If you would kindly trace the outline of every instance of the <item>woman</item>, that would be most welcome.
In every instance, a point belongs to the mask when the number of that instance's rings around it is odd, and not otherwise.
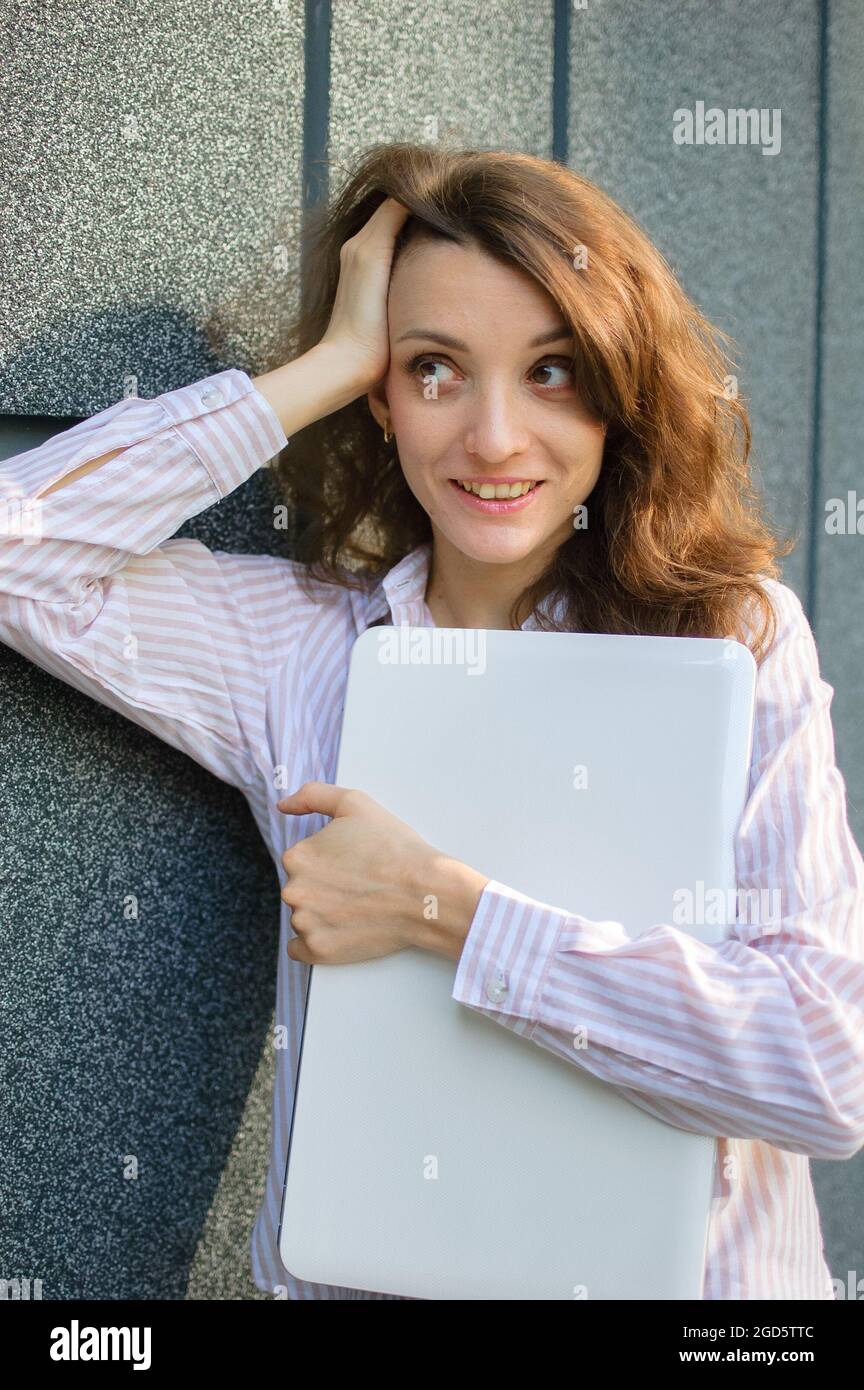
[[[4,496],[26,500],[3,546],[2,639],[40,665],[179,747],[246,795],[283,881],[277,1011],[288,1045],[278,1049],[270,1175],[252,1236],[253,1275],[260,1289],[291,1299],[388,1297],[297,1280],[278,1261],[276,1235],[308,968],[419,947],[454,960],[453,998],[589,1071],[665,1122],[720,1139],[704,1298],[832,1298],[808,1158],[849,1159],[864,1142],[864,864],[850,832],[829,713],[833,689],[821,678],[813,636],[796,595],[779,581],[776,557],[789,552],[760,517],[748,470],[750,426],[716,330],[703,319],[640,229],[599,188],[556,164],[512,154],[445,151],[401,144],[373,148],[318,227],[307,301],[287,364],[254,379],[234,369],[152,400],[126,399],[5,465]],[[723,944],[711,947],[663,923],[631,943],[620,924],[580,917],[577,903],[544,905],[439,852],[363,793],[333,785],[347,663],[356,636],[374,622],[740,637],[758,659],[757,708],[749,796],[735,843],[739,889],[781,888],[782,920],[768,930],[739,922]],[[287,499],[313,518],[301,560],[212,552],[196,540],[170,538],[184,521],[233,491],[291,440],[278,468]],[[591,1046],[572,1049],[572,1020],[588,1024]],[[438,895],[438,921],[422,915],[428,893]],[[489,968],[503,969],[504,988],[487,990]]]

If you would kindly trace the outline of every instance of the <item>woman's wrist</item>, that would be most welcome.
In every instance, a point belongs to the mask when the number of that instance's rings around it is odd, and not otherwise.
[[[410,945],[458,960],[460,956],[481,896],[489,877],[465,863],[434,850],[431,855],[413,875],[410,897],[414,907]]]
[[[349,404],[370,387],[347,353],[334,344],[321,342],[297,358],[267,373],[251,378],[252,383],[272,408],[288,439],[306,426]]]

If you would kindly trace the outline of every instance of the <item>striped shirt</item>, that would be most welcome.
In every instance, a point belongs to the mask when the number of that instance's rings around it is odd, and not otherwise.
[[[864,864],[847,822],[845,782],[836,766],[830,708],[834,689],[821,678],[813,634],[794,591],[765,578],[780,619],[777,636],[759,671],[749,793],[735,843],[738,889],[781,889],[782,920],[767,933],[739,921],[720,945],[707,945],[664,922],[632,941],[618,922],[586,919],[571,905],[542,904],[494,880],[485,885],[455,970],[452,998],[600,1078],[642,1109],[674,1126],[719,1138],[703,1297],[707,1299],[832,1299],[808,1158],[848,1159],[864,1144]],[[305,593],[299,563],[285,558],[226,553],[174,535],[183,522],[230,494],[288,443],[276,415],[245,373],[231,369],[152,399],[127,398],[0,466],[0,639],[39,666],[149,730],[244,793],[284,886],[283,851],[327,823],[326,816],[286,817],[274,808],[278,797],[312,779],[334,782],[348,662],[355,638],[373,622],[435,626],[425,600],[431,550],[424,544],[360,591],[322,583]],[[276,1241],[309,966],[287,956],[291,908],[281,903],[276,1004],[277,1046],[271,1153],[265,1192],[251,1235],[252,1274],[259,1289],[289,1299],[391,1298],[397,1295],[311,1283],[295,1277],[280,1262]],[[81,464],[119,447],[120,454],[40,502],[38,492]],[[573,1020],[590,1028],[591,1048],[572,1048]],[[501,999],[485,985],[503,968],[510,986]]]

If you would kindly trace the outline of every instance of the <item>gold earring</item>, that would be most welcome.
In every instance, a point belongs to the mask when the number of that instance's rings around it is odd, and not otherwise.
[[[384,440],[385,444],[388,443],[393,436],[389,428],[390,421],[388,417],[384,425]]]

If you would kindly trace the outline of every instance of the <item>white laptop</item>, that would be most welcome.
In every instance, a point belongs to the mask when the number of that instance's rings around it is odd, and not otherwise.
[[[451,997],[457,961],[410,948],[383,958],[311,970],[279,1233],[279,1250],[286,1268],[301,1279],[424,1299],[700,1299],[702,1288],[717,1142],[656,1119],[590,1073]],[[364,789],[440,849],[537,900],[596,919],[620,921],[632,939],[664,921],[710,944],[722,940],[735,916],[734,836],[747,794],[757,667],[750,651],[737,640],[376,626],[361,634],[352,651],[336,782]],[[708,890],[722,889],[732,905],[720,924],[702,922]],[[694,909],[680,926],[682,891],[692,890]]]

